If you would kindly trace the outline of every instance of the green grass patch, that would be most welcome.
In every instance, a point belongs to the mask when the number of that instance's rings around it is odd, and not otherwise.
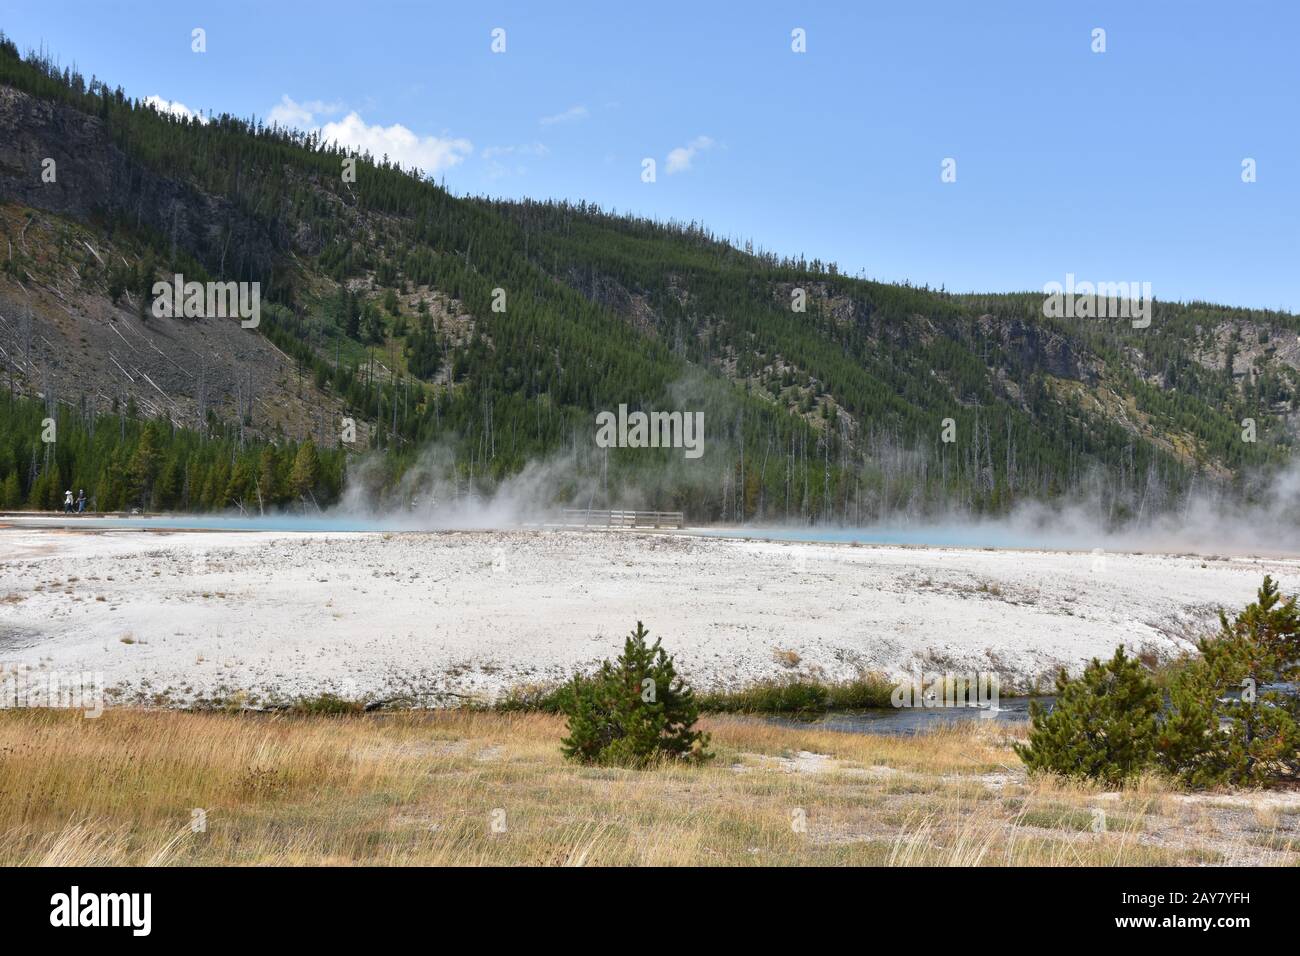
[[[829,683],[800,678],[763,681],[738,690],[696,693],[701,713],[726,714],[782,714],[807,716],[832,711],[890,707],[894,683],[881,675],[867,675],[850,681]],[[512,688],[489,708],[499,712],[532,712],[561,713],[563,702],[571,691],[568,683],[556,686],[534,685]]]
[[[895,684],[883,676],[870,674],[846,682],[828,683],[801,678],[764,681],[738,690],[698,694],[701,712],[716,713],[809,715],[837,710],[860,710],[889,707]]]

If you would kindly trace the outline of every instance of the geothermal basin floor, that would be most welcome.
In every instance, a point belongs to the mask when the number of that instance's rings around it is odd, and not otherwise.
[[[1300,583],[1300,559],[979,549],[761,541],[672,534],[590,531],[462,531],[391,533],[169,532],[0,527],[0,664],[61,673],[100,672],[117,703],[177,705],[233,699],[265,704],[330,693],[349,698],[443,705],[490,699],[513,686],[552,683],[619,653],[626,634],[640,619],[676,658],[679,672],[700,689],[737,688],[759,680],[797,676],[843,681],[864,672],[996,671],[1006,681],[1050,687],[1052,673],[1063,664],[1075,671],[1091,656],[1108,656],[1117,645],[1167,658],[1192,648],[1191,640],[1214,625],[1216,608],[1238,609],[1252,598],[1266,572],[1291,593]]]

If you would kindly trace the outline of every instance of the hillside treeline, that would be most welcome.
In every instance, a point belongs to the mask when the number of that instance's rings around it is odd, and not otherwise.
[[[220,114],[205,122],[166,115],[112,87],[0,40],[0,82],[98,119],[115,145],[142,168],[231,203],[227,235],[256,236],[258,248],[201,247],[140,224],[128,197],[105,197],[97,221],[106,232],[128,232],[150,250],[117,284],[141,288],[170,271],[263,283],[263,333],[371,428],[365,486],[375,501],[400,505],[430,467],[455,486],[485,495],[535,462],[564,461],[554,478],[555,501],[686,510],[693,521],[869,522],[936,512],[1001,513],[1023,500],[1092,496],[1113,522],[1173,507],[1194,489],[1286,461],[1292,440],[1284,418],[1298,403],[1295,370],[1262,357],[1242,371],[1229,355],[1219,367],[1203,360],[1226,325],[1258,338],[1300,331],[1293,315],[1160,303],[1150,330],[1043,318],[1040,296],[967,296],[846,276],[833,264],[754,251],[752,244],[722,241],[698,224],[660,223],[608,213],[590,205],[460,199],[412,169],[363,155],[353,183],[339,175],[345,152],[311,134]],[[248,442],[220,422],[194,422],[190,428],[134,420],[128,407],[109,419],[61,406],[58,447],[33,445],[33,410],[9,400],[0,477],[16,482],[15,501],[50,503],[67,485],[92,484],[100,507],[212,509],[336,501],[356,454],[330,438],[310,443],[319,461],[317,481],[295,481],[293,471],[307,435]],[[686,464],[678,451],[594,448],[594,414],[619,407],[705,412],[705,457]],[[471,319],[467,329],[431,305],[435,293]],[[1258,420],[1259,442],[1240,440],[1244,417]],[[807,299],[802,312],[790,307],[796,289]]]

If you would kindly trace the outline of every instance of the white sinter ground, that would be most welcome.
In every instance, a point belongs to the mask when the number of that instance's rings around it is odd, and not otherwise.
[[[246,693],[257,703],[325,693],[435,705],[491,696],[516,685],[554,682],[620,651],[623,636],[641,619],[675,656],[681,672],[698,688],[721,689],[794,674],[844,680],[863,672],[995,670],[1012,682],[1049,684],[1055,668],[1110,654],[1118,644],[1171,657],[1212,624],[1216,607],[1237,608],[1250,600],[1266,572],[1290,591],[1300,584],[1300,559],[1084,553],[742,541],[677,534],[559,531],[316,534],[310,533],[95,532],[0,528],[0,663],[68,672],[101,672],[120,700],[180,704]]]

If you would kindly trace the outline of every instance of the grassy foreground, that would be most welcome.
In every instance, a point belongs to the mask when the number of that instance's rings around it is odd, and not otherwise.
[[[558,755],[564,720],[549,714],[452,711],[338,717],[116,710],[90,721],[67,711],[0,710],[0,865],[237,864],[786,865],[790,864],[1125,865],[1300,862],[1300,793],[1184,795],[1151,780],[1119,793],[1026,778],[1003,727],[981,721],[917,737],[891,738],[782,727],[727,716],[704,719],[718,759],[701,768],[675,766],[643,771],[596,769],[568,764]]]

